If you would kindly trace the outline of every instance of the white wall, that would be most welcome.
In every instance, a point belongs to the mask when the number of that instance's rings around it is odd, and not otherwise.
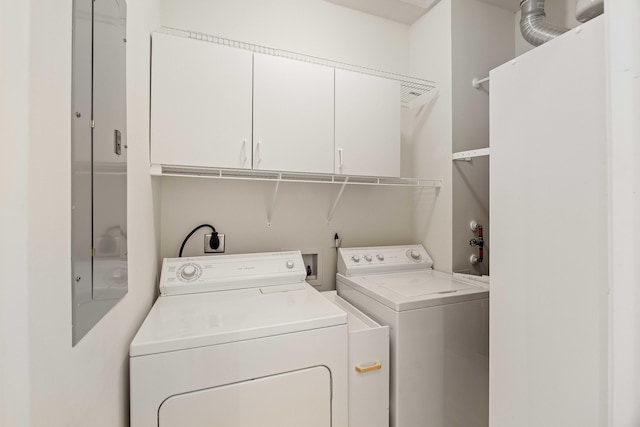
[[[423,243],[434,259],[436,269],[444,271],[463,271],[488,274],[487,262],[473,270],[468,262],[470,254],[478,251],[469,247],[468,242],[473,236],[467,225],[473,218],[485,226],[485,236],[488,236],[488,159],[477,159],[467,164],[454,164],[451,159],[452,152],[489,147],[489,102],[488,83],[480,90],[473,89],[471,82],[474,77],[482,78],[488,76],[489,70],[513,57],[514,44],[512,24],[513,13],[477,0],[449,0],[439,2],[411,27],[410,74],[437,81],[438,97],[429,105],[411,112],[413,131],[413,172],[420,177],[443,177],[445,183],[438,193],[416,193],[415,201],[414,230],[417,240]]]
[[[605,1],[607,19],[610,32],[608,41],[610,102],[609,131],[611,158],[609,166],[610,192],[610,273],[609,280],[611,284],[610,323],[609,419],[609,427],[630,427],[640,425],[640,368],[638,364],[640,357],[640,272],[638,268],[640,231],[638,220],[640,216],[640,150],[638,143],[640,137],[640,88],[640,28],[637,24],[640,20],[640,3],[634,0],[620,1]]]
[[[176,257],[182,240],[192,228],[201,223],[211,223],[220,232],[225,233],[226,253],[262,252],[299,249],[315,249],[323,258],[321,290],[335,288],[336,250],[329,247],[332,230],[340,230],[344,247],[405,244],[414,240],[411,231],[412,211],[407,204],[410,199],[410,190],[402,188],[359,186],[347,186],[330,224],[326,224],[327,216],[340,189],[339,185],[317,184],[281,183],[274,208],[271,228],[267,226],[267,212],[275,187],[275,183],[258,181],[240,182],[192,178],[163,178],[162,199],[162,256]],[[202,255],[204,231],[190,239],[182,255]]]
[[[29,357],[28,348],[28,253],[26,236],[29,230],[26,215],[27,210],[28,146],[28,106],[29,80],[28,75],[29,57],[30,3],[22,0],[7,0],[0,3],[0,92],[0,126],[3,130],[2,143],[3,154],[0,158],[0,221],[3,225],[3,237],[0,241],[0,271],[4,272],[0,287],[0,427],[27,426],[29,421],[28,405]],[[71,309],[69,300],[67,307]]]
[[[412,224],[413,213],[411,190],[394,187],[347,186],[331,222],[327,225],[327,216],[340,189],[338,185],[292,183],[281,183],[274,208],[272,227],[267,227],[267,213],[275,187],[274,183],[243,181],[163,178],[162,201],[162,257],[175,257],[184,238],[192,228],[202,223],[211,223],[220,233],[225,233],[227,241],[226,253],[239,253],[296,249],[315,249],[322,254],[322,289],[331,289],[335,287],[336,251],[329,247],[331,230],[342,230],[343,246],[363,246],[413,243]],[[257,44],[398,73],[407,74],[409,30],[407,26],[320,0],[276,0],[268,2],[245,0],[163,0],[162,22],[164,26],[191,30]],[[191,237],[183,255],[203,255],[203,236],[207,229]],[[408,164],[406,156],[403,162],[407,174]]]
[[[480,79],[489,76],[489,71],[513,58],[514,40],[512,31],[513,13],[477,0],[456,0],[453,4],[453,27],[452,31],[453,69],[453,152],[489,147],[489,112],[490,82],[484,83],[480,89],[475,89],[471,83],[473,78]],[[489,201],[489,157],[480,157],[468,162],[453,162],[453,271],[480,274],[489,274],[490,242]],[[478,254],[478,249],[470,247],[469,240],[475,236],[468,225],[473,219],[482,225],[485,244],[484,261],[473,267],[469,261],[470,254]]]
[[[154,1],[130,0],[128,6],[128,45],[129,243],[129,293],[75,347],[71,346],[70,190],[71,45],[71,2],[34,1],[2,3],[11,36],[2,38],[17,46],[4,52],[3,62],[13,65],[9,72],[14,123],[11,127],[9,150],[3,157],[3,164],[15,166],[3,167],[0,182],[13,184],[6,200],[3,186],[2,200],[11,203],[8,236],[12,242],[8,259],[16,275],[10,281],[3,280],[2,316],[13,316],[3,328],[3,373],[13,382],[3,383],[2,419],[7,426],[126,426],[128,422],[128,345],[154,299],[158,251],[158,188],[148,175],[148,135],[149,31],[156,26],[158,9]]]
[[[452,240],[451,236],[452,218],[452,168],[451,164],[452,144],[452,0],[441,0],[429,12],[419,19],[411,26],[410,47],[410,73],[415,76],[434,80],[437,84],[438,96],[432,103],[418,109],[412,110],[413,142],[413,169],[415,177],[426,178],[443,178],[443,186],[437,191],[416,191],[414,197],[414,234],[417,241],[423,244],[434,260],[434,269],[451,272],[452,266]]]
[[[371,67],[377,69],[406,74],[408,63],[408,26],[320,0],[162,0],[162,25],[187,30],[191,30],[256,44],[353,64]]]

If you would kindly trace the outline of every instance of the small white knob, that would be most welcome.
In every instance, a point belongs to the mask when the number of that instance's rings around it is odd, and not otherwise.
[[[384,261],[384,255],[382,254],[377,254],[377,259],[380,261]]]
[[[121,279],[126,278],[126,270],[121,268],[117,268],[111,271],[111,278],[116,281],[123,280]]]
[[[196,268],[192,265],[186,265],[183,269],[181,273],[181,276],[185,279],[190,279],[194,277],[196,273]]]
[[[353,255],[352,258],[353,261],[357,263],[360,261],[360,257],[357,255]]]
[[[371,262],[372,260],[372,256],[370,255],[365,255],[364,258],[367,262]]]
[[[286,262],[286,266],[288,269],[292,269],[294,266],[295,265],[293,261],[291,260],[290,260]]]
[[[412,250],[410,254],[412,259],[417,260],[419,260],[421,258],[421,254],[416,250]]]

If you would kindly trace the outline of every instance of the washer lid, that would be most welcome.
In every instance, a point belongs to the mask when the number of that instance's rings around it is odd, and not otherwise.
[[[452,275],[431,270],[423,270],[398,273],[372,275],[366,276],[348,277],[338,274],[339,283],[351,287],[396,311],[401,311],[473,300],[488,298],[488,288],[473,283],[455,278]]]
[[[320,293],[305,283],[261,288],[253,288],[206,293],[165,296],[159,297],[132,342],[130,348],[130,356],[138,356],[266,337],[301,331],[346,324],[346,314],[335,305],[326,300]]]

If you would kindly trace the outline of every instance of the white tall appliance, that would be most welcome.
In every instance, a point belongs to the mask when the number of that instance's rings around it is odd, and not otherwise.
[[[607,311],[608,297],[607,280],[608,222],[605,48],[604,16],[600,16],[491,71],[490,115],[491,125],[490,205],[492,234],[491,272],[490,375],[490,423],[492,427],[565,426],[595,427],[607,425]]]
[[[389,326],[391,363],[390,380],[390,426],[395,427],[486,427],[488,422],[488,358],[489,288],[479,281],[466,281],[448,274],[435,271],[431,268],[433,263],[425,249],[420,245],[397,246],[357,248],[340,248],[338,255],[337,291],[339,295],[379,323]]]
[[[211,425],[241,427],[347,427],[347,314],[305,282],[306,272],[300,252],[289,252],[168,259],[163,264],[159,297],[130,345],[131,427],[198,427]]]

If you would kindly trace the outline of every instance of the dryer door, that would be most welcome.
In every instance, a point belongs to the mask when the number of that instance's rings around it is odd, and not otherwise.
[[[163,403],[159,410],[159,427],[199,427],[212,425],[242,427],[262,426],[267,427],[331,427],[331,380],[329,370],[324,366],[305,369],[184,394],[172,396]]]

